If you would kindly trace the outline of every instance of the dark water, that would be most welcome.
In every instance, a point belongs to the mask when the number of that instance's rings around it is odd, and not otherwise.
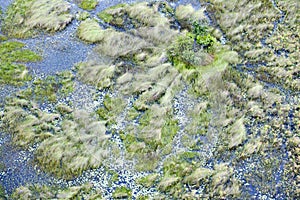
[[[78,24],[76,21],[73,21],[65,30],[54,35],[43,35],[33,39],[22,40],[22,42],[26,44],[26,47],[42,55],[44,59],[40,62],[26,64],[31,72],[36,75],[47,74],[47,75],[54,74],[58,72],[66,70],[70,70],[76,63],[86,60],[88,52],[92,50],[92,45],[88,45],[83,43],[76,38],[76,31]]]
[[[4,133],[0,133],[0,148],[1,150],[0,159],[2,162],[4,169],[0,170],[0,180],[5,189],[7,193],[11,193],[14,189],[25,184],[32,183],[32,184],[36,183],[40,183],[47,184],[51,183],[50,178],[47,174],[41,172],[35,164],[34,166],[32,152],[29,150],[20,150],[12,145],[11,145],[10,141],[11,139],[8,135]]]

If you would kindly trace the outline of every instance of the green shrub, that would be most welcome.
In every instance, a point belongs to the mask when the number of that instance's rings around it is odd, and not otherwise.
[[[205,26],[201,26],[198,22],[194,22],[193,25],[193,33],[195,36],[202,35],[202,36],[207,34],[208,32],[207,27]]]
[[[193,68],[196,66],[203,66],[207,65],[213,61],[211,55],[207,52],[208,48],[212,47],[216,41],[212,36],[208,35],[206,35],[200,36],[199,34],[197,39],[196,35],[191,33],[187,33],[186,35],[179,36],[177,39],[171,46],[168,50],[168,55],[169,59],[178,70],[188,69]]]
[[[209,55],[214,53],[213,47],[217,41],[215,37],[214,37],[208,33],[208,28],[199,24],[198,22],[193,22],[193,31],[180,36],[176,39],[168,50],[168,56],[170,61],[175,65],[178,70],[188,69],[193,68],[197,66],[205,66],[209,64],[213,61],[213,55]]]
[[[212,36],[209,34],[206,26],[203,26],[196,22],[194,22],[193,25],[193,31],[194,37],[197,43],[198,44],[203,48],[209,49],[211,47],[216,43],[216,38]]]
[[[212,47],[216,42],[216,39],[212,36],[209,34],[205,35],[197,35],[196,38],[197,43],[203,47],[208,49]]]
[[[180,64],[181,63],[186,67],[192,65],[192,61],[194,56],[193,49],[194,40],[192,34],[187,34],[185,35],[179,36],[176,40],[171,46],[168,50],[168,56],[171,62],[176,66]]]

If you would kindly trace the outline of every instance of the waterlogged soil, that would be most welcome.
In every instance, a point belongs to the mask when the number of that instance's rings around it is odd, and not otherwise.
[[[0,57],[0,64],[10,66],[15,63],[27,66],[21,76],[29,74],[29,78],[18,84],[0,84],[0,199],[202,199],[300,199],[299,170],[300,142],[299,41],[299,1],[293,0],[289,3],[281,0],[259,1],[189,1],[95,0],[97,6],[90,10],[81,9],[83,2],[94,2],[82,0],[54,0],[61,8],[42,0],[43,5],[51,7],[49,19],[58,24],[56,28],[42,19],[37,23],[29,21],[35,4],[39,0],[26,0],[25,7],[12,12],[12,1],[0,1],[2,16],[0,20],[2,28],[0,34],[6,38],[0,39],[1,45],[7,42],[17,41],[24,44],[23,50],[27,49],[41,56],[40,60],[21,62]],[[7,22],[16,23],[18,35],[5,29]],[[72,15],[71,21],[64,17]]]

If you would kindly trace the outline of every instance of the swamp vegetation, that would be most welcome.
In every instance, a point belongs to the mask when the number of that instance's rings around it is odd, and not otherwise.
[[[5,199],[300,199],[300,97],[299,34],[300,4],[298,0],[250,0],[150,1],[116,1],[106,2],[95,0],[15,0],[1,13],[0,56],[0,88],[10,87],[15,88],[0,101],[0,137],[0,198]],[[52,40],[47,49],[71,52],[85,58],[68,69],[50,65],[46,67],[57,69],[54,73],[40,71],[35,65],[47,57],[39,50],[45,42],[37,39],[46,36]],[[10,158],[18,163],[20,159],[7,154],[6,148],[11,148],[25,156],[24,168],[31,168],[27,174],[28,180],[7,184],[7,180],[18,180],[17,171],[22,169],[15,168],[3,158]],[[77,50],[58,46],[57,34],[68,35],[69,43],[78,43],[90,47],[86,55]],[[74,62],[58,57],[59,66]]]

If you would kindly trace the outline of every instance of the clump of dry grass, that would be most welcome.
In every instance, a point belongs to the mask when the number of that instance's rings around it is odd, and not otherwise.
[[[58,131],[59,128],[55,127],[55,123],[59,120],[60,116],[61,115],[43,112],[41,110],[37,109],[35,103],[25,99],[13,98],[6,102],[3,116],[0,117],[4,124],[4,127],[8,132],[12,134],[14,144],[21,147],[26,148],[35,143],[43,141],[43,140],[52,136],[54,132]]]
[[[3,31],[9,35],[15,37],[28,37],[36,34],[38,30],[45,30],[49,32],[54,32],[62,30],[72,21],[73,17],[69,12],[70,8],[70,4],[63,0],[55,0],[51,1],[45,0],[16,0],[8,9],[3,24]]]
[[[99,43],[95,50],[101,54],[114,58],[117,58],[123,56],[127,56],[132,55],[138,51],[139,50],[148,46],[150,45],[146,42],[146,41],[142,39],[123,32],[122,32],[113,31],[105,35],[105,37],[102,42]]]
[[[99,25],[96,20],[92,19],[87,19],[83,21],[82,21],[79,26],[77,30],[77,36],[82,40],[90,43],[94,43],[99,42],[103,40],[106,34],[110,34],[110,31],[108,30],[103,30]]]
[[[99,167],[104,159],[109,155],[107,143],[110,136],[105,134],[106,130],[104,123],[93,120],[90,116],[90,114],[83,110],[77,110],[72,113],[74,119],[67,119],[62,121],[61,132],[43,141],[38,148],[36,152],[36,159],[44,169],[60,177],[70,179],[77,175],[81,174],[84,170]]]

